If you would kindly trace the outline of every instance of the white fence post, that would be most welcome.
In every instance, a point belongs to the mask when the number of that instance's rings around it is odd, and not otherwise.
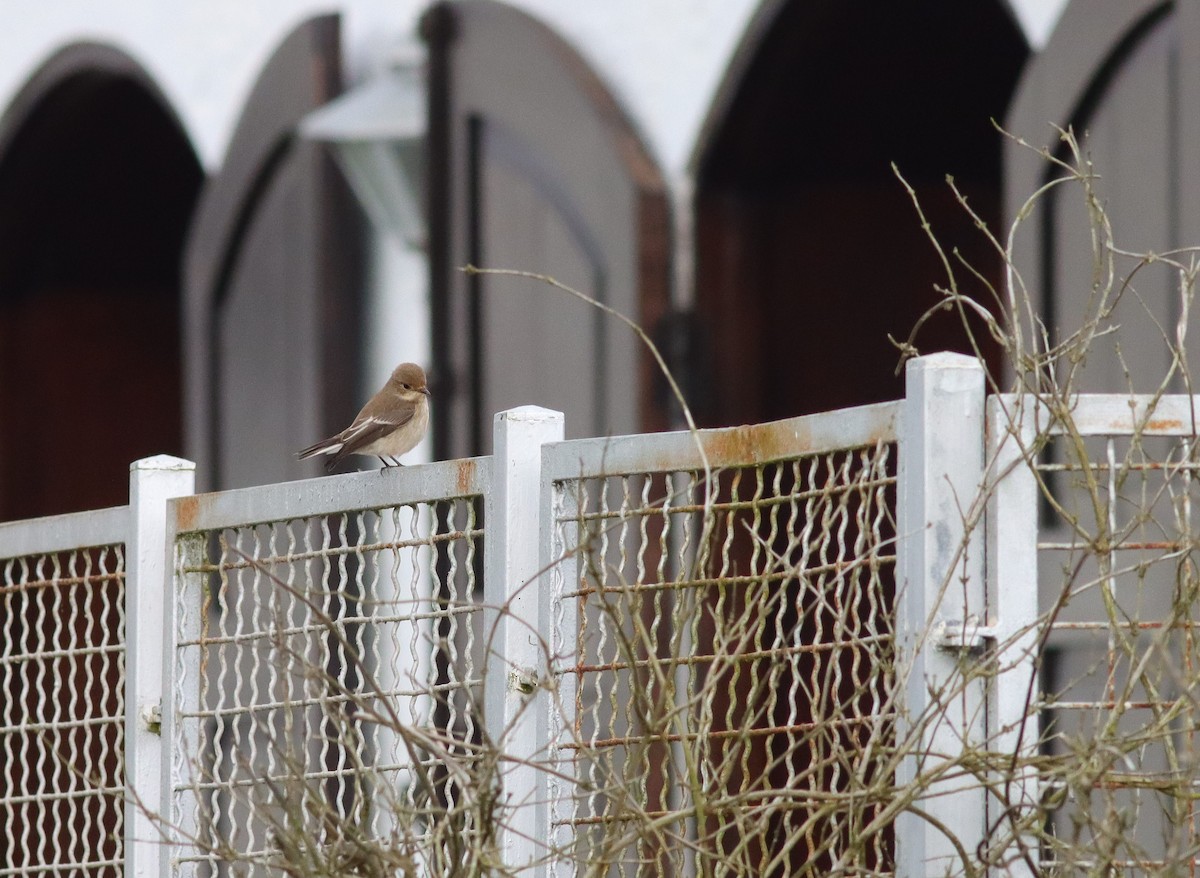
[[[501,764],[505,821],[498,829],[502,860],[512,870],[521,870],[545,855],[549,827],[538,825],[546,805],[537,791],[540,785],[535,762],[540,741],[546,737],[538,728],[546,713],[541,704],[547,696],[539,683],[547,668],[546,633],[539,630],[539,587],[535,581],[540,571],[540,543],[543,517],[550,513],[542,508],[541,485],[542,445],[564,438],[563,414],[531,405],[498,413],[494,420],[493,481],[486,521],[484,599],[487,607],[499,610],[484,637],[489,649],[485,661],[484,700],[485,726],[492,743],[501,748],[506,758]]]
[[[907,363],[905,405],[899,453],[897,686],[902,687],[897,735],[900,746],[909,749],[896,776],[902,791],[910,791],[915,783],[923,790],[914,807],[927,816],[908,810],[896,818],[897,873],[905,878],[966,872],[963,856],[973,859],[986,831],[985,792],[979,780],[955,770],[940,778],[938,772],[967,749],[985,746],[985,678],[967,670],[981,644],[986,620],[981,495],[984,441],[984,375],[975,358],[942,352]]]
[[[128,796],[125,808],[124,843],[126,878],[162,878],[163,849],[161,820],[167,818],[166,803],[162,798],[163,772],[169,768],[160,731],[164,701],[163,678],[165,625],[171,622],[164,619],[164,594],[171,587],[166,503],[168,499],[194,492],[195,464],[164,454],[135,461],[130,468],[130,530],[126,547],[126,632],[125,761]]]
[[[1017,771],[1008,777],[998,778],[994,788],[1007,792],[1007,800],[988,799],[988,824],[1010,848],[1010,854],[995,872],[1008,878],[1021,878],[1032,874],[1029,864],[1037,861],[1037,842],[1026,827],[1017,823],[1015,831],[1001,822],[1028,820],[1038,805],[1038,780],[1030,763],[1039,746],[1039,718],[1033,706],[1038,643],[1038,566],[1037,553],[1039,498],[1035,473],[1025,458],[1034,444],[1036,414],[1034,397],[994,396],[988,400],[988,498],[987,559],[990,610],[997,644],[996,677],[992,690],[990,744],[997,754],[1018,756]]]

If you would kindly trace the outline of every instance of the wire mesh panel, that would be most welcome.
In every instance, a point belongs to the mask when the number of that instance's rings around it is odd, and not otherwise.
[[[176,740],[173,821],[179,842],[178,874],[416,874],[455,862],[462,840],[479,830],[481,804],[461,795],[475,764],[478,650],[472,619],[483,535],[480,495],[184,532],[177,540]]]
[[[564,559],[549,573],[555,601],[551,653],[558,658],[557,769],[576,782],[552,781],[549,812],[559,856],[557,874],[783,875],[828,873],[832,868],[885,872],[891,868],[891,829],[880,813],[890,790],[893,705],[895,447],[890,437],[845,438],[841,447],[816,447],[795,436],[791,455],[774,445],[771,432],[747,428],[740,449],[712,445],[712,470],[670,465],[670,456],[647,444],[641,458],[658,462],[636,469],[614,444],[575,476],[553,478],[554,556]]]
[[[1085,398],[1066,423],[1057,427],[1037,468],[1048,489],[1038,544],[1043,646],[1040,708],[1043,724],[1041,767],[1046,822],[1041,855],[1043,865],[1064,871],[1113,874],[1195,874],[1200,865],[1196,801],[1200,788],[1200,645],[1196,531],[1198,446],[1188,399],[1161,400],[1153,407],[1126,399]]]
[[[119,876],[123,873],[125,617],[125,569],[123,544],[111,544],[0,559],[0,875],[56,875]]]

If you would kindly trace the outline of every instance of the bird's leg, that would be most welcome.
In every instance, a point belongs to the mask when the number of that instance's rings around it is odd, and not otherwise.
[[[404,466],[393,456],[389,456],[377,455],[383,464],[379,471],[381,473],[390,468],[397,466]]]

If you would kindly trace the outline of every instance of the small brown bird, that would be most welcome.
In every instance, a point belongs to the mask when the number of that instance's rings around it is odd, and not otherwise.
[[[398,458],[414,448],[426,434],[429,417],[429,393],[425,373],[421,367],[412,363],[402,363],[395,369],[383,388],[366,403],[350,426],[338,434],[298,452],[297,457],[302,459],[321,454],[332,456],[325,466],[329,472],[349,454],[375,455],[384,463],[384,467],[400,465]]]

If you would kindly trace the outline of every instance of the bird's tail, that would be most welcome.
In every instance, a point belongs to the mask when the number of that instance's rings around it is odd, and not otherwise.
[[[325,439],[296,453],[298,459],[303,460],[320,454],[332,455],[325,465],[326,472],[331,471],[340,461],[344,455],[340,453],[345,444],[335,439]]]

